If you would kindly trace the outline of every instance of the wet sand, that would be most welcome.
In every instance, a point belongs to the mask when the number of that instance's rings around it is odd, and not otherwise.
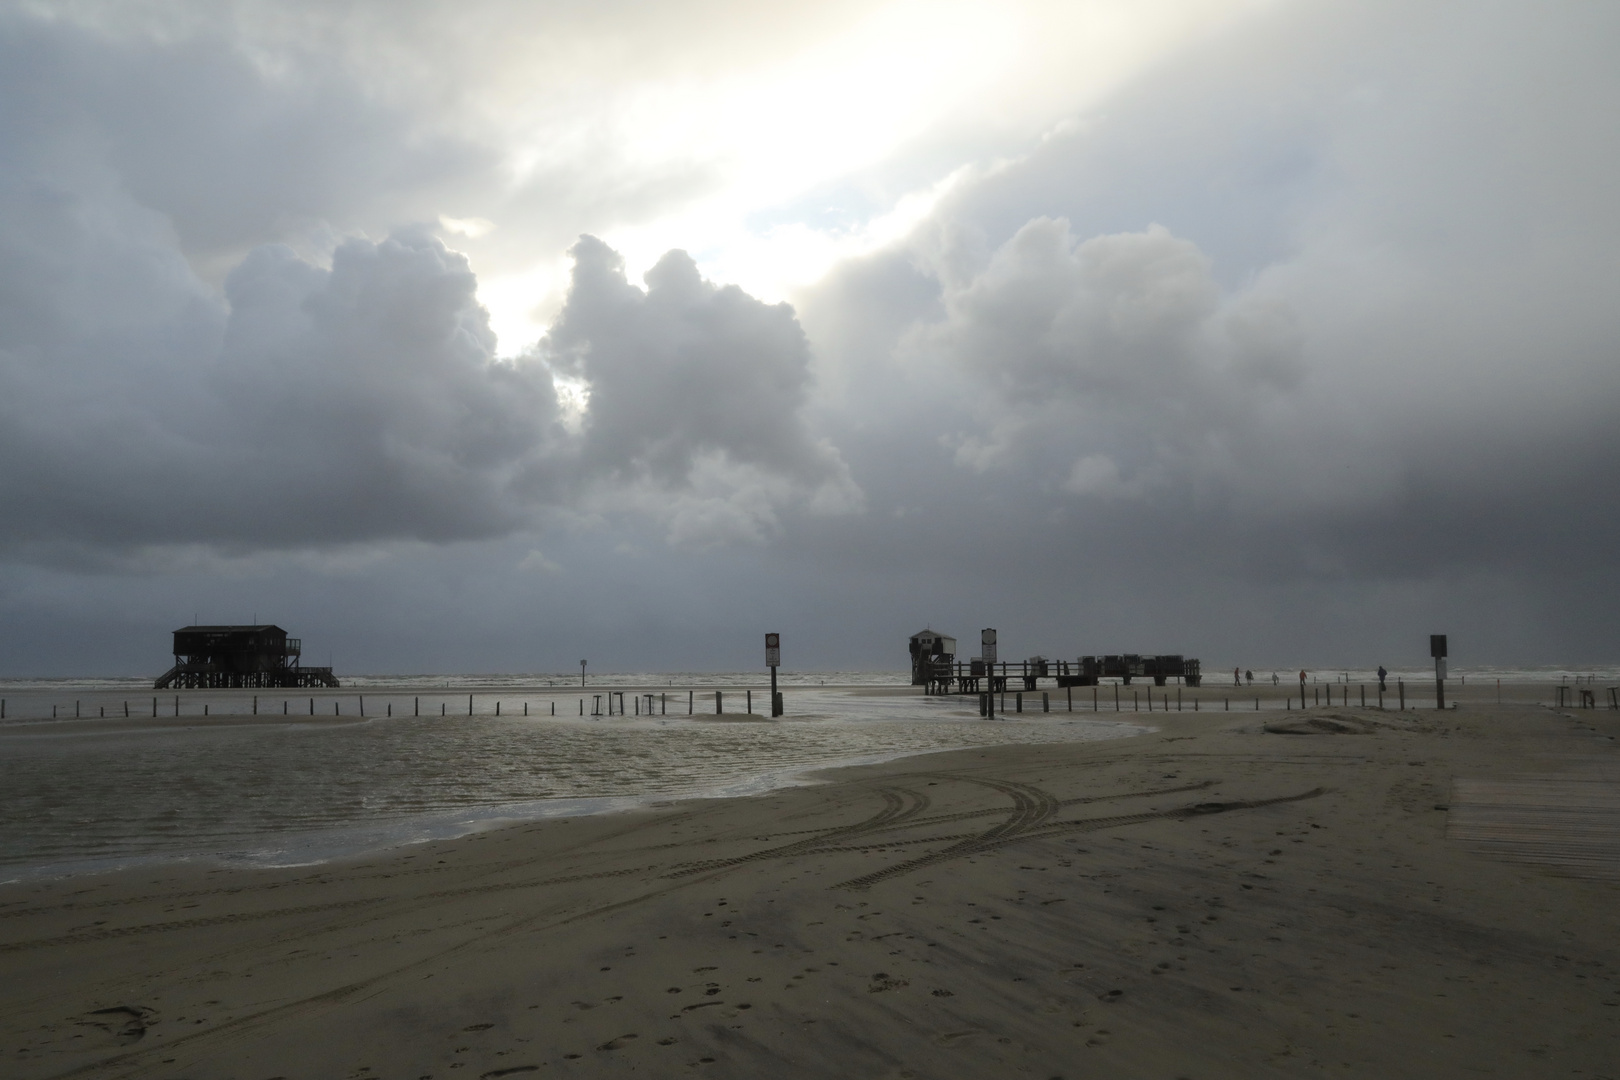
[[[348,863],[276,871],[172,867],[0,887],[0,1073],[17,1077],[497,1077],[501,1076],[1188,1077],[1614,1075],[1620,1038],[1620,713],[1470,704],[1452,713],[1331,710],[1154,714],[1157,733],[1128,740],[955,751],[831,773],[828,783],[744,799],[687,802],[631,813],[526,824]]]

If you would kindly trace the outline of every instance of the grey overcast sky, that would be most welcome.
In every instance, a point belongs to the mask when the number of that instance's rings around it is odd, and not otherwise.
[[[898,668],[911,631],[1000,628],[1003,656],[1182,651],[1218,668],[1422,664],[1428,632],[1449,632],[1455,663],[1614,663],[1620,495],[1620,6],[1599,2],[1172,0],[746,3],[725,1],[62,3],[0,4],[0,675],[156,674],[167,666],[168,631],[188,622],[276,621],[341,673],[497,672],[754,668],[765,630],[781,631],[790,668]]]

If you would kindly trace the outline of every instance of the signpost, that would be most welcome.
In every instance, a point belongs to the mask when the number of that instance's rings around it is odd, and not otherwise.
[[[984,662],[986,671],[986,697],[987,705],[986,716],[993,720],[995,713],[994,671],[997,655],[997,631],[993,628],[986,628],[981,631],[981,656]]]
[[[771,672],[771,717],[777,717],[783,715],[781,696],[777,690],[777,669],[780,664],[780,635],[776,633],[767,633],[765,637],[766,651],[766,662]]]
[[[581,674],[581,685],[583,688],[586,684],[586,660],[580,660]]]
[[[1431,649],[1431,655],[1434,659],[1435,663],[1437,702],[1437,709],[1444,709],[1444,682],[1446,675],[1447,635],[1430,635]]]

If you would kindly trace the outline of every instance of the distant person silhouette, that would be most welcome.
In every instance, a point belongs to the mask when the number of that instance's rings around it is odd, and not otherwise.
[[[1384,692],[1387,688],[1386,687],[1387,671],[1381,664],[1377,671],[1380,692]]]
[[[1249,686],[1252,687],[1254,679],[1252,669],[1246,669],[1244,673]]]
[[[1235,667],[1233,672],[1234,678],[1234,686],[1240,686],[1242,685],[1239,668]]]
[[[1280,679],[1277,673],[1275,671],[1273,674],[1273,681],[1274,687],[1280,685]]]

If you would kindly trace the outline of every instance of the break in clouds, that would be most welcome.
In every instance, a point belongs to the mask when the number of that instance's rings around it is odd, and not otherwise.
[[[913,161],[886,162],[797,198],[805,205],[874,203],[925,187],[929,207],[899,232],[850,252],[786,302],[767,302],[708,268],[709,236],[691,235],[639,274],[604,236],[660,215],[704,188],[707,164],[613,160],[611,176],[563,153],[523,181],[448,95],[388,92],[353,43],[255,46],[251,23],[140,33],[117,21],[6,13],[0,26],[0,552],[9,596],[32,591],[31,567],[118,577],[202,551],[218,565],[286,552],[369,552],[373,585],[408,590],[436,551],[489,596],[526,568],[569,569],[593,598],[558,601],[594,611],[632,565],[639,581],[687,579],[718,596],[739,572],[814,635],[880,644],[945,615],[957,634],[1016,610],[1057,637],[1078,618],[1154,636],[1140,648],[1209,652],[1233,633],[1280,648],[1372,631],[1386,613],[1506,626],[1504,650],[1617,639],[1575,609],[1615,570],[1620,390],[1620,218],[1610,180],[1620,166],[1620,81],[1605,47],[1620,26],[1599,6],[1531,12],[1507,5],[1328,5],[1273,7],[1186,47],[1030,141],[988,149],[942,135]],[[501,258],[528,266],[568,255],[566,283],[539,343],[515,355],[499,345],[478,296],[481,246],[432,222],[477,214],[494,220]],[[653,591],[630,607],[653,625],[692,618],[692,597],[661,601]],[[729,624],[750,607],[726,599],[707,618]],[[417,553],[389,580],[388,551]],[[868,665],[866,648],[825,661]]]

